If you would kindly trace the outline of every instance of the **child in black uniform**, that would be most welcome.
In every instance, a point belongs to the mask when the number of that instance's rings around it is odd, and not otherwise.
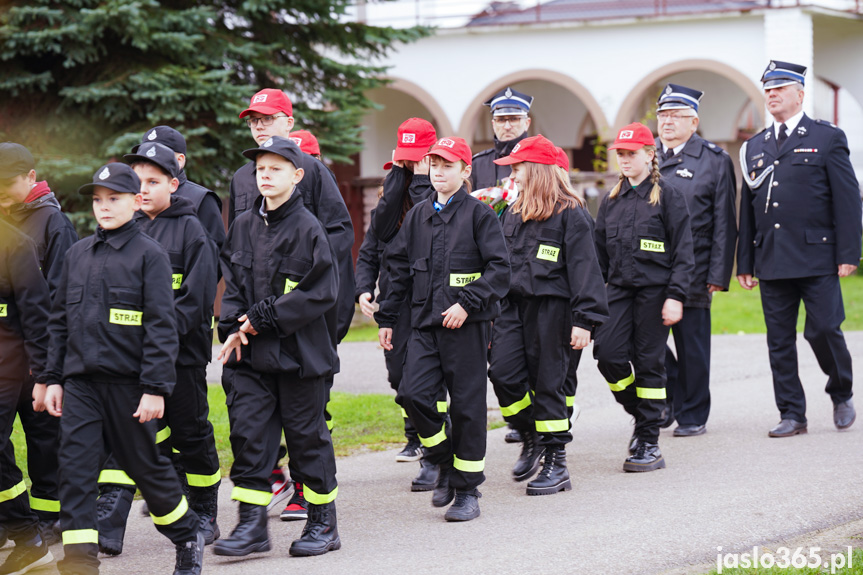
[[[684,197],[667,180],[660,177],[654,138],[649,129],[640,123],[633,123],[621,129],[610,150],[616,150],[621,173],[619,182],[603,200],[598,211],[595,234],[597,251],[603,275],[607,283],[609,319],[597,332],[594,352],[600,371],[607,381],[616,399],[635,420],[635,430],[629,446],[630,455],[622,466],[626,472],[650,471],[666,467],[658,445],[659,430],[666,397],[665,349],[669,327],[680,320],[694,265],[693,249],[688,210]]]
[[[141,207],[140,181],[131,167],[113,162],[97,170],[92,183],[79,187],[79,193],[93,196],[94,212],[99,225],[94,235],[75,244],[68,252],[64,263],[61,287],[54,300],[51,315],[46,404],[50,414],[61,417],[61,443],[59,453],[61,520],[65,557],[58,565],[61,573],[98,574],[98,542],[96,506],[97,483],[104,443],[141,491],[157,529],[174,542],[178,553],[175,575],[200,574],[204,543],[197,516],[189,507],[170,461],[159,453],[155,440],[158,418],[163,416],[165,399],[174,388],[178,340],[174,308],[164,304],[172,299],[170,261],[164,249],[141,230],[133,215]]]
[[[303,176],[301,151],[292,140],[275,136],[263,142],[261,147],[243,151],[254,164],[260,194],[252,209],[239,215],[232,225],[221,257],[226,288],[222,301],[219,335],[225,343],[217,358],[233,366],[233,382],[227,397],[234,462],[230,475],[235,486],[231,498],[240,502],[240,522],[229,538],[216,541],[213,550],[218,555],[240,556],[271,549],[267,529],[267,507],[273,496],[268,479],[272,469],[272,449],[284,429],[289,458],[304,472],[303,494],[309,505],[307,522],[301,538],[291,543],[291,555],[318,555],[340,548],[334,500],[337,494],[335,458],[324,415],[327,394],[326,379],[336,365],[335,347],[325,316],[337,302],[339,276],[324,226],[303,206],[303,196],[294,188]]]
[[[542,471],[527,487],[527,495],[544,495],[572,489],[566,462],[565,445],[572,440],[567,402],[567,388],[572,350],[581,350],[589,344],[594,330],[608,317],[605,288],[594,248],[590,216],[556,165],[558,154],[553,142],[539,135],[520,141],[509,156],[494,161],[500,165],[510,165],[520,191],[518,198],[503,215],[502,224],[512,264],[512,279],[509,294],[502,302],[501,316],[494,323],[489,372],[505,418],[523,437],[522,453],[513,470],[514,480],[521,481],[530,478],[538,470],[540,455],[544,460]]]
[[[376,317],[380,327],[379,340],[384,349],[392,349],[392,330],[403,302],[410,293],[412,331],[408,343],[403,379],[399,392],[401,403],[416,426],[428,460],[440,467],[432,500],[433,506],[442,507],[456,500],[444,517],[449,521],[467,521],[480,516],[477,487],[484,481],[484,461],[486,446],[486,359],[490,333],[490,321],[499,315],[499,301],[509,289],[510,267],[506,247],[497,217],[487,205],[468,194],[466,181],[471,171],[471,150],[461,138],[441,138],[430,150],[430,179],[438,194],[417,204],[408,214],[390,249],[391,288]],[[447,429],[445,414],[438,411],[436,403],[444,387],[449,393],[452,430]]]

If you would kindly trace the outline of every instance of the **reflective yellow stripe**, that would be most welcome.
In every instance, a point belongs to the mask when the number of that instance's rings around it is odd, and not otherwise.
[[[234,500],[251,504],[265,506],[269,504],[272,498],[272,491],[258,491],[235,486],[232,491],[231,498]]]
[[[644,251],[663,253],[665,252],[664,242],[657,241],[644,239],[640,239],[640,249]]]
[[[60,511],[60,502],[56,500],[53,500],[37,498],[30,494],[29,496],[30,506],[33,510],[56,513]]]
[[[558,260],[560,248],[553,246],[540,244],[538,250],[536,257],[539,259],[545,260],[553,262],[557,262]]]
[[[154,524],[159,525],[169,525],[177,521],[185,515],[189,508],[188,503],[185,496],[182,496],[179,504],[173,511],[166,515],[158,517],[151,513],[150,514]]]
[[[221,471],[217,471],[211,475],[203,475],[186,473],[188,486],[199,487],[209,487],[219,482],[221,478]]]
[[[329,493],[325,494],[319,494],[310,489],[307,484],[303,484],[303,496],[309,503],[317,505],[323,505],[334,501],[338,492],[338,487],[337,487]]]
[[[182,283],[183,279],[183,274],[172,274],[172,288],[173,290],[177,290],[181,288]]]
[[[404,419],[408,419],[409,417],[407,413],[404,408],[401,408],[401,412],[402,416]]]
[[[170,427],[165,427],[158,431],[156,435],[155,443],[158,444],[168,439],[171,435],[171,431]]]
[[[284,290],[284,294],[290,293],[294,289],[298,286],[298,282],[290,280],[291,279],[286,279],[285,287]]]
[[[0,304],[0,317],[7,317],[8,315],[8,304]]]
[[[179,450],[173,447],[172,448],[172,453],[177,454],[181,453],[180,452]]]
[[[566,396],[566,406],[569,407],[573,407],[575,403],[574,398],[575,400],[575,396]]]
[[[103,469],[100,473],[98,480],[98,483],[109,484],[115,484],[135,486],[134,482],[123,470],[109,469]]]
[[[23,480],[20,483],[10,488],[0,492],[0,503],[12,500],[16,498],[22,494],[26,492],[26,486]]]
[[[437,404],[437,409],[439,413],[446,413],[448,410],[448,405],[446,401],[438,401]]]
[[[634,373],[631,373],[628,377],[617,382],[616,383],[608,382],[609,386],[612,391],[621,391],[625,390],[628,386],[634,382],[635,378]]]
[[[138,311],[111,308],[109,311],[109,322],[113,324],[131,326],[138,326],[142,325],[142,312]]]
[[[484,469],[484,459],[478,461],[464,460],[454,457],[453,468],[465,472],[482,472]]]
[[[650,399],[666,399],[666,388],[646,388],[636,387],[636,394],[639,398]]]
[[[501,406],[500,410],[503,417],[513,416],[530,406],[532,402],[529,391],[522,399],[508,406]]]
[[[536,431],[548,433],[551,432],[561,432],[569,430],[569,420],[564,419],[562,420],[537,420],[535,423]]]
[[[450,281],[449,285],[452,287],[461,287],[466,285],[480,278],[481,276],[481,272],[474,272],[476,273],[460,274],[450,273]]]
[[[213,316],[211,322],[211,329],[215,329],[216,325],[216,318],[217,317]]]
[[[429,448],[433,447],[441,443],[447,439],[445,429],[445,422],[442,427],[440,432],[431,437],[427,438],[419,437],[421,443],[424,447]]]
[[[98,531],[94,529],[81,529],[77,530],[62,531],[62,541],[64,545],[79,544],[98,544]]]
[[[330,431],[332,431],[334,427],[334,422],[332,419],[326,421],[327,429]]]

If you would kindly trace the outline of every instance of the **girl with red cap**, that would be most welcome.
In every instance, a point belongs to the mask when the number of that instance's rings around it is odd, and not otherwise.
[[[660,175],[654,138],[649,129],[640,123],[633,123],[621,129],[609,150],[617,150],[617,158],[621,173],[619,182],[602,201],[597,216],[595,235],[597,252],[607,288],[610,319],[597,331],[594,353],[600,371],[607,381],[616,399],[635,420],[635,429],[629,445],[629,456],[623,465],[624,471],[639,472],[665,468],[665,463],[658,445],[659,432],[666,396],[665,350],[669,327],[680,320],[694,265],[693,247],[687,205],[682,194]]]
[[[551,141],[540,135],[522,140],[507,157],[495,160],[497,165],[510,165],[520,191],[518,198],[502,217],[502,227],[511,258],[512,276],[509,294],[501,303],[501,316],[494,322],[489,372],[505,418],[523,437],[522,452],[512,472],[516,482],[528,479],[536,473],[542,456],[543,465],[538,477],[527,484],[527,495],[545,495],[570,490],[571,484],[566,464],[565,445],[572,441],[567,403],[567,384],[572,360],[577,362],[581,350],[590,343],[594,329],[607,318],[606,293],[593,242],[592,220],[558,165],[560,153]]]
[[[447,521],[468,521],[480,516],[477,487],[482,483],[486,445],[486,357],[492,321],[499,313],[499,301],[509,289],[510,266],[505,243],[496,214],[484,203],[469,195],[467,179],[471,172],[471,150],[462,138],[441,138],[427,154],[430,162],[430,178],[436,194],[418,203],[406,216],[399,232],[389,247],[390,290],[375,317],[380,327],[379,340],[384,349],[392,349],[393,330],[403,302],[410,295],[411,329],[398,399],[416,426],[428,461],[438,466],[439,473],[432,500],[433,506],[442,507],[455,500],[444,516]],[[451,425],[434,404],[444,391],[449,392]]]

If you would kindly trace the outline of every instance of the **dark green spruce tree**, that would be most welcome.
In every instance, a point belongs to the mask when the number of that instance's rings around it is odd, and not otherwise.
[[[427,29],[390,29],[353,22],[344,17],[353,0],[13,0],[0,3],[0,141],[15,141],[30,147],[37,159],[40,178],[48,178],[67,211],[80,211],[79,220],[90,210],[74,193],[75,187],[89,179],[98,166],[129,151],[147,128],[164,123],[183,131],[189,144],[189,177],[224,195],[230,175],[245,161],[238,152],[252,144],[246,128],[237,116],[254,92],[263,88],[282,88],[291,96],[298,127],[309,129],[319,138],[324,155],[341,162],[362,148],[359,124],[364,113],[374,104],[363,95],[370,89],[382,85],[385,69],[373,63],[403,42],[410,42],[428,33]]]

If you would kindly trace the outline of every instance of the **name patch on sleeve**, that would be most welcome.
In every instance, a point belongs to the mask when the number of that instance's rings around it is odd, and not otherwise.
[[[126,310],[111,308],[109,311],[109,322],[113,324],[132,326],[138,326],[142,325],[142,312],[138,311]]]
[[[557,262],[558,260],[560,248],[553,246],[540,244],[538,250],[536,258],[553,262]]]
[[[0,304],[0,317],[7,317],[8,315],[8,304]]]
[[[183,274],[172,274],[172,288],[173,290],[177,290],[181,287],[183,279]]]
[[[644,251],[663,253],[665,252],[664,242],[657,241],[644,239],[640,239],[640,249]]]
[[[292,291],[298,286],[298,282],[286,278],[285,283],[284,294],[290,293]]]
[[[450,287],[461,287],[466,285],[480,278],[482,273],[478,272],[475,273],[463,274],[458,274],[450,273]]]

